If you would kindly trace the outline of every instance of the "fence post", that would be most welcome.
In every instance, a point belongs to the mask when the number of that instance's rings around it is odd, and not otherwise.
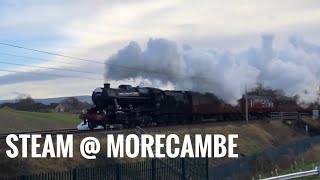
[[[209,180],[209,171],[208,173],[209,169],[209,164],[208,159],[209,159],[207,155],[206,160],[206,168],[205,166],[206,170],[206,180]]]
[[[186,178],[186,174],[185,167],[186,169],[185,165],[186,166],[185,162],[185,158],[181,158],[181,162],[182,174],[181,173],[182,177],[181,175],[182,179],[183,180],[187,179]]]
[[[77,169],[75,167],[72,171],[72,178],[73,180],[77,180]]]
[[[116,165],[116,180],[120,180],[121,178],[120,169],[120,165],[118,162]]]
[[[25,175],[22,175],[20,179],[22,180],[26,180],[27,179]]]
[[[152,161],[152,169],[151,167],[152,171],[152,180],[156,180],[156,159],[152,159],[151,163]]]

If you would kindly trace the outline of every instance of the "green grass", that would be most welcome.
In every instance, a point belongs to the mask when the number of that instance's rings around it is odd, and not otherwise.
[[[301,122],[313,128],[319,129],[320,128],[320,124],[319,120],[316,120],[309,117],[302,117],[301,120]]]
[[[278,169],[278,175],[284,175],[298,172],[303,171],[313,170],[315,167],[320,166],[320,162],[307,162],[305,163],[299,162],[298,161],[296,165],[292,164],[290,168],[289,168],[281,170],[282,169]],[[308,176],[310,177],[305,177],[302,179],[307,180],[312,180],[319,179],[319,176]],[[272,176],[269,173],[268,174],[264,174],[262,177],[266,178]],[[275,176],[275,172],[274,170],[274,174]]]
[[[11,132],[35,130],[41,130],[61,128],[75,128],[80,122],[78,115],[74,114],[49,113],[29,112],[23,111],[19,111],[7,109],[0,109],[0,133]]]
[[[181,126],[174,126],[162,128],[148,129],[145,130],[151,134],[164,134],[168,135],[173,133],[179,136],[180,139],[183,139],[184,135],[188,134],[192,136],[196,134],[221,134],[225,135],[234,134],[238,134],[238,139],[235,140],[236,145],[237,143],[236,153],[241,154],[248,156],[261,152],[269,148],[274,147],[294,141],[300,139],[305,138],[305,135],[295,132],[295,130],[285,125],[279,121],[274,121],[270,123],[257,122],[253,122],[248,124],[244,122],[237,122],[213,123],[193,124]],[[216,161],[213,163],[217,163],[220,161]]]

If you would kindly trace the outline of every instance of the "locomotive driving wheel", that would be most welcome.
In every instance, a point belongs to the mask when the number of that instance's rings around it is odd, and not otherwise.
[[[105,131],[106,129],[106,121],[102,121],[101,124],[103,127]]]
[[[90,130],[92,130],[97,127],[97,123],[91,120],[88,120],[88,126]]]

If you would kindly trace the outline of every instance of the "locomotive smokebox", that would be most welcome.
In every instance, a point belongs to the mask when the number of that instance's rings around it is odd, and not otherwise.
[[[108,83],[104,83],[104,89],[106,89],[110,88],[110,84]]]

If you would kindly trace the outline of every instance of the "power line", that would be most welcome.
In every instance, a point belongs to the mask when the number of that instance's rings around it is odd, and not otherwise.
[[[50,74],[44,73],[30,72],[20,71],[10,70],[0,69],[0,71],[5,72],[21,73],[30,74],[38,75],[49,76],[57,77],[74,78],[79,79],[96,80],[105,80],[101,78],[102,79],[97,78],[85,77],[74,76],[64,75]],[[135,83],[138,82],[133,80],[128,79],[125,81]],[[112,80],[115,81],[120,81],[118,80]],[[1,79],[1,75],[0,77]]]
[[[0,69],[0,71],[7,72],[19,73],[30,74],[38,75],[49,76],[57,77],[74,78],[79,79],[96,80],[105,80],[101,78],[102,79],[97,78],[87,77],[71,76],[67,75],[49,74],[45,73],[29,72],[21,71],[10,70]],[[128,79],[125,81],[135,83],[138,81],[134,81],[132,80]],[[118,80],[114,80],[112,81],[116,81]],[[0,63],[2,63],[1,61]],[[99,75],[101,75],[100,73]]]
[[[100,75],[104,73],[99,73],[86,71],[82,71],[69,69],[61,68],[47,67],[32,65],[23,64],[15,63],[0,61],[0,64],[5,64],[18,66],[33,67],[38,68],[49,69],[65,71],[75,72],[91,74],[95,74]],[[26,58],[30,59],[34,59],[47,62],[51,60],[40,59],[31,57],[15,55],[11,54],[4,53],[0,53],[0,55],[6,55],[10,56]],[[127,80],[125,81],[134,82],[135,84],[135,81]],[[72,64],[73,66],[73,63],[65,63],[66,64]],[[61,61],[53,61],[55,62],[59,62]],[[65,62],[61,62],[62,63],[64,63]]]
[[[170,76],[177,76],[194,79],[200,79],[213,80],[215,79],[204,77],[190,76],[178,74],[166,73],[155,71],[147,70],[138,68],[130,67],[115,64],[107,63],[109,62],[104,62],[88,59],[81,58],[67,55],[56,53],[30,48],[20,46],[6,43],[0,42],[1,45],[3,45],[16,48],[32,51],[42,53],[58,56],[67,58],[74,59],[81,61],[95,63],[100,64],[104,64],[110,66],[127,69],[130,70],[141,72],[158,74]]]
[[[64,61],[50,60],[44,59],[31,57],[27,56],[16,55],[7,53],[1,53],[0,51],[0,55],[4,55],[9,56],[22,58],[35,60],[40,61],[47,62],[51,61],[49,62],[55,62],[65,64],[74,65],[74,63],[62,62]]]
[[[70,69],[60,68],[51,67],[47,67],[32,65],[23,64],[15,63],[6,62],[0,61],[0,64],[5,64],[18,66],[29,67],[41,68],[46,69],[59,70],[63,71],[76,72],[80,73],[95,74],[101,75],[102,73],[91,72],[85,71],[74,70]]]
[[[26,72],[20,71],[10,70],[0,69],[0,71],[7,72],[22,73],[28,74],[41,75],[47,76],[60,77],[70,78],[83,79],[98,80],[102,80],[104,79],[95,78],[87,77],[71,76],[64,75],[52,74],[41,73],[33,72]]]

